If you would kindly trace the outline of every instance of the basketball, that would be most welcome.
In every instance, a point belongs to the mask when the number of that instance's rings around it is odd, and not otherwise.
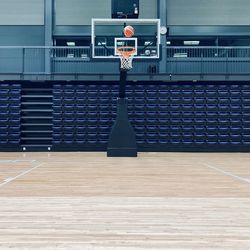
[[[127,26],[123,29],[125,30],[123,31],[125,36],[128,38],[132,37],[133,36],[135,32],[133,27],[131,26]]]

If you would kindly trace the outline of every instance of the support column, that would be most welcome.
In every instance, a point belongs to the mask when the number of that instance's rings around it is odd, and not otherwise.
[[[166,73],[167,60],[167,56],[166,43],[167,42],[166,35],[161,35],[161,43],[162,47],[161,60],[159,64],[159,72],[162,73]],[[158,0],[158,16],[161,22],[161,26],[167,26],[167,0]]]
[[[120,74],[120,78],[119,97],[117,101],[117,114],[115,122],[111,130],[108,143],[107,152],[107,157],[137,157],[137,153],[136,136],[133,127],[132,127],[128,117],[128,106],[126,96],[126,89],[127,71],[122,71],[121,69]]]
[[[55,1],[51,0],[44,0],[44,5],[45,3],[44,10],[44,21],[45,39],[45,46],[51,47],[53,44],[53,3]],[[48,47],[46,50],[45,48],[45,74],[51,74],[51,51]]]

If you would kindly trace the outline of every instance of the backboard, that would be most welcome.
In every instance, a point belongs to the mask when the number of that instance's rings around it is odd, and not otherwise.
[[[97,59],[110,59],[119,58],[119,55],[117,53],[117,46],[132,46],[136,47],[136,53],[133,58],[144,59],[160,59],[160,19],[92,19],[92,31],[91,35],[92,51],[92,58]],[[134,28],[135,32],[134,36],[130,39],[124,37],[123,30],[125,26],[131,26]]]

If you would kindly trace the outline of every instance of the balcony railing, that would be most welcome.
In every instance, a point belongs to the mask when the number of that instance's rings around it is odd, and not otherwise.
[[[185,74],[189,73],[196,74],[250,74],[250,47],[185,47],[167,47],[166,52],[167,56],[166,73],[173,74]]]
[[[95,61],[91,60],[91,52],[90,47],[0,47],[0,74],[43,74],[47,73],[58,74],[118,74],[118,60]],[[166,63],[162,70],[162,62],[153,60],[135,60],[133,69],[131,72],[135,74],[158,74],[161,64],[161,74],[177,75],[180,74],[243,74],[250,74],[250,47],[166,47],[162,49],[166,58]]]

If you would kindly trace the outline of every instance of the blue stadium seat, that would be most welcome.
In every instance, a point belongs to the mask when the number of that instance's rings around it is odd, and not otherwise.
[[[64,104],[74,104],[75,102],[75,98],[73,97],[65,97],[64,100]]]
[[[99,120],[98,122],[98,119],[89,118],[87,121],[89,125],[94,125],[98,124]],[[104,119],[103,118],[103,120],[104,120]]]
[[[217,119],[215,119],[209,118],[211,119],[206,119],[206,123],[208,126],[215,125],[215,127],[218,123]],[[226,123],[225,122],[221,122],[222,126],[224,124],[225,126]],[[224,120],[218,119],[222,121],[226,121],[228,120]]]
[[[159,104],[158,107],[159,112],[167,112],[169,109],[169,105],[165,104]],[[174,105],[174,107],[173,106],[172,108],[172,104],[170,108],[173,110],[178,110],[180,109],[180,105]],[[173,108],[175,107],[178,107],[175,109]]]
[[[216,133],[218,129],[216,125],[208,125],[207,124],[206,129],[208,132],[212,132]]]
[[[158,124],[158,119],[147,118],[146,120],[146,124],[149,125],[154,125]],[[143,122],[144,124],[144,119]],[[140,120],[141,120],[141,119],[140,118]]]
[[[218,107],[217,105],[207,104],[206,106],[206,110],[211,111],[217,111]]]
[[[168,84],[161,84],[157,86],[159,87],[159,93],[164,91],[168,91],[169,89],[169,88]]]
[[[144,132],[146,128],[145,127],[144,125],[135,125],[134,128],[136,132],[140,133]]]
[[[148,139],[147,138],[146,143],[150,145],[155,144],[157,144],[157,140],[155,139]]]
[[[87,137],[86,133],[83,133],[77,132],[75,136],[76,138],[76,140],[82,140],[86,138],[87,138]]]
[[[0,145],[3,145],[8,144],[8,140],[6,139],[2,139],[1,137],[0,141]]]
[[[216,140],[211,139],[207,139],[206,142],[208,145],[214,145],[218,144],[218,141]]]
[[[64,126],[58,125],[54,125],[53,128],[53,130],[55,133],[60,132],[62,131],[63,127]]]
[[[91,111],[86,112],[87,119],[88,118],[89,118],[93,119],[98,117],[99,116],[99,112],[98,112],[95,110]]]
[[[182,136],[183,135],[179,132],[170,132],[170,134],[169,134],[171,138],[181,138]]]
[[[9,124],[14,125],[12,126],[19,125],[21,120],[20,118],[12,118],[12,116],[9,120]]]
[[[98,137],[100,137],[101,140],[105,140],[107,142],[109,138],[109,134],[105,133],[100,133]]]
[[[86,128],[88,132],[91,132],[92,133],[97,131],[98,127],[98,125],[96,124],[92,125],[88,124],[87,128]]]
[[[161,133],[160,131],[159,136],[160,139],[165,139],[169,138],[169,134],[167,133]]]
[[[20,143],[20,139],[11,139],[10,138],[9,143],[15,145],[19,145]]]
[[[56,141],[57,140],[62,138],[62,134],[60,133],[53,133],[53,137]]]
[[[241,140],[232,140],[234,139],[230,140],[230,143],[233,145],[237,145],[241,144]]]
[[[140,111],[136,112],[134,112],[134,118],[137,119],[144,119],[145,117],[145,113]],[[148,113],[147,114],[148,116]]]
[[[96,104],[90,104],[92,105],[88,105],[87,108],[88,112],[96,112],[99,108],[100,107]]]
[[[145,94],[144,90],[136,90],[134,93],[134,97],[137,98],[144,98]]]
[[[87,140],[85,139],[77,139],[75,140],[77,144],[82,144],[80,145],[85,144],[86,144]]]
[[[145,127],[147,131],[152,132],[157,132],[158,127],[154,125],[150,125],[152,126],[148,125]]]
[[[74,143],[74,140],[72,139],[65,139],[62,141],[66,144],[70,145]]]
[[[206,131],[206,127],[202,125],[195,125],[194,127],[194,131],[198,132],[196,133],[205,132]]]
[[[170,125],[172,126],[166,127],[166,131],[169,130],[173,132],[178,132],[182,130],[182,127],[180,126]]]
[[[78,109],[75,113],[74,111],[74,115],[78,118],[82,118],[86,117],[87,113],[86,111],[81,111],[83,110],[78,111]]]
[[[203,138],[204,139],[206,135],[205,133],[199,132],[195,132],[193,135],[194,138],[198,140],[198,139],[201,140]]]
[[[100,118],[108,118],[108,120],[111,116],[111,113],[106,111],[107,112],[103,111],[101,112],[96,114],[98,115],[99,114]]]
[[[183,119],[174,118],[170,118],[169,120],[172,125],[180,125]],[[164,120],[162,119],[159,121],[161,122]],[[165,123],[169,122],[168,121],[167,119]]]
[[[183,127],[182,125],[182,130],[186,132],[187,131],[194,131],[194,127],[191,125],[184,125]]]
[[[53,139],[53,144],[56,145],[60,145],[62,142],[62,140],[60,139]]]
[[[205,125],[206,123],[206,119],[202,118],[195,118],[193,122],[194,122],[195,125]]]
[[[65,132],[70,132],[74,131],[74,125],[64,125],[64,128]]]
[[[72,139],[74,137],[74,133],[71,133],[65,132],[63,135],[64,138],[67,139]]]
[[[86,111],[87,110],[87,106],[83,104],[77,104],[75,108],[77,111]]]
[[[92,105],[96,105],[98,102],[98,98],[96,97],[92,97],[90,98],[89,96],[87,100],[88,104],[91,104],[88,106]]]
[[[103,139],[99,139],[98,142],[99,143],[103,145],[105,145],[109,142],[107,140]]]
[[[182,139],[182,143],[185,145],[188,145],[193,144],[193,140],[188,138],[186,139]]]
[[[107,104],[111,103],[111,98],[109,97],[100,97],[99,101],[101,105],[109,105]]]
[[[72,118],[72,120],[75,116],[77,114],[73,111],[65,111],[64,113],[64,117],[67,118]]]
[[[8,139],[9,135],[9,133],[7,132],[0,132],[0,140],[4,139]]]
[[[100,119],[99,122],[100,126],[110,126],[112,124],[112,120],[110,119]]]
[[[159,119],[164,118],[165,118],[165,119],[169,117],[169,113],[166,111],[159,111],[158,114]]]
[[[185,118],[181,119],[183,124],[188,124],[188,125],[193,123],[193,120],[190,118]]]
[[[64,121],[65,125],[71,125],[75,123],[75,119],[73,118],[64,118]]]
[[[110,126],[107,126],[99,125],[99,129],[101,133],[106,133],[104,132],[109,133],[111,129]]]
[[[98,143],[99,142],[95,139],[88,139],[87,142],[88,144],[93,145]]]
[[[106,104],[105,105],[101,104],[103,105],[100,105],[100,109],[101,113],[103,111],[110,111],[111,110],[111,106],[110,106]],[[115,106],[115,108],[116,108],[116,107]]]
[[[160,139],[159,142],[160,145],[164,145],[169,143],[170,142],[166,139]]]
[[[172,139],[171,138],[170,143],[174,145],[178,145],[182,143],[181,139]]]
[[[243,132],[242,137],[244,140],[246,139],[250,140],[250,133],[244,133]]]
[[[219,133],[218,136],[218,138],[223,140],[227,140],[231,137],[230,136],[229,134],[223,134]]]
[[[86,125],[87,123],[87,119],[85,118],[77,118],[76,120],[76,124],[81,126],[82,125]]]
[[[183,118],[189,118],[193,117],[193,115],[194,113],[190,111],[184,111],[186,112],[182,112],[181,111],[180,116],[183,116]]]
[[[64,110],[67,111],[74,111],[75,107],[73,104],[65,104],[64,106]]]
[[[59,126],[63,123],[63,119],[60,117],[61,118],[57,117],[59,118],[55,118],[54,117],[53,122],[55,126]]]

